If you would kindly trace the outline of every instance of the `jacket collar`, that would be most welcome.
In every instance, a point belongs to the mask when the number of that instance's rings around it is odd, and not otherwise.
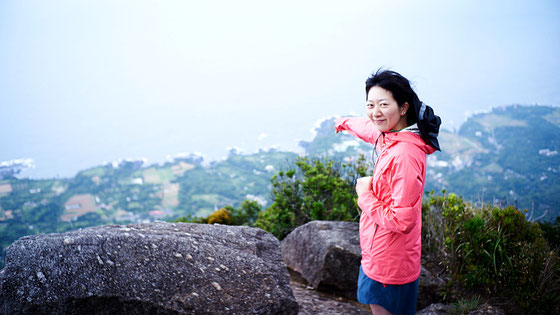
[[[414,124],[409,126],[401,130],[397,131],[398,132],[411,132],[420,136],[421,136],[421,134],[417,124],[416,123]]]
[[[399,131],[392,131],[383,133],[381,139],[380,138],[381,143],[389,147],[399,142],[404,142],[411,143],[417,146],[421,149],[427,154],[433,154],[436,150],[435,148],[425,142],[421,137],[418,128],[415,124],[410,126]]]

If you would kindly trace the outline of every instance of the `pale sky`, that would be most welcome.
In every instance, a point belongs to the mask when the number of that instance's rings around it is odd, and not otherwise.
[[[226,156],[228,147],[236,146],[249,152],[277,145],[282,149],[295,149],[299,140],[311,140],[310,129],[318,119],[335,115],[362,114],[365,109],[364,80],[380,66],[394,70],[411,80],[419,97],[442,117],[444,129],[456,129],[471,113],[502,105],[525,104],[560,105],[560,1],[181,1],[57,1],[0,1],[0,161],[22,158],[33,158],[37,168],[26,173],[32,177],[73,176],[78,170],[123,158],[147,157],[149,163],[164,161],[166,156],[184,152],[202,152],[210,160]]]

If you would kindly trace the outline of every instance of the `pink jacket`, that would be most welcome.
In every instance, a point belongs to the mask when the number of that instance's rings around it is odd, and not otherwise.
[[[361,265],[364,273],[370,278],[385,284],[404,284],[414,281],[419,277],[421,266],[421,233],[422,219],[421,212],[422,198],[426,174],[426,155],[436,151],[418,135],[412,132],[390,132],[382,133],[377,130],[370,119],[358,117],[344,117],[336,120],[335,127],[337,132],[344,130],[369,143],[375,144],[377,139],[377,148],[380,153],[375,167],[371,189],[358,197],[358,204],[362,211],[360,219],[360,242],[362,253]]]

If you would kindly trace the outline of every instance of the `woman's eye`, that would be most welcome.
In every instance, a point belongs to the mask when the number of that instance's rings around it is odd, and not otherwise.
[[[388,105],[387,103],[382,103],[379,105],[384,107]]]

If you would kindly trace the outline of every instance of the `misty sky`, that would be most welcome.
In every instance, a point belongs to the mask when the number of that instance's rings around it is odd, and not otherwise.
[[[380,66],[395,70],[411,80],[420,98],[441,116],[447,129],[457,129],[470,113],[510,104],[560,105],[560,1],[185,1],[57,1],[0,1],[0,161],[22,158],[33,158],[37,168],[26,173],[34,177],[73,176],[78,170],[123,158],[147,157],[152,164],[180,152],[203,152],[210,160],[225,156],[229,146],[239,147],[249,152],[277,145],[282,149],[295,149],[299,140],[310,140],[312,124],[324,117],[365,112],[364,80]]]

